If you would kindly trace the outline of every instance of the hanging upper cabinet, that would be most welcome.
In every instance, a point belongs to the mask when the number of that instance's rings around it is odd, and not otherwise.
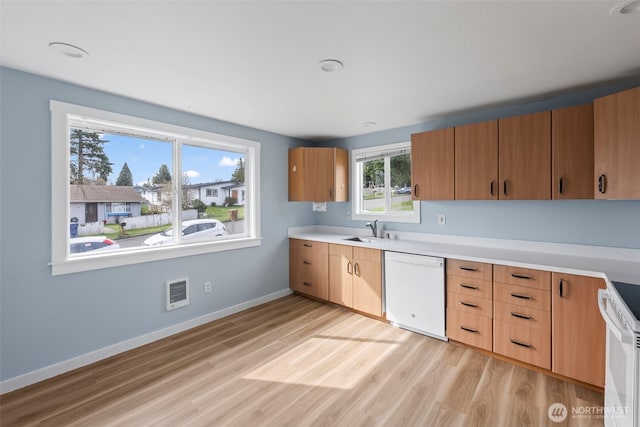
[[[498,120],[484,122],[455,127],[455,200],[498,200]]]
[[[552,199],[593,199],[593,168],[594,162],[593,103],[574,107],[552,110]]]
[[[337,148],[298,147],[289,150],[288,173],[288,201],[311,201],[315,202],[332,201],[340,202],[348,201],[348,151]]]
[[[640,199],[640,87],[599,98],[594,101],[594,163],[595,199]]]
[[[524,115],[499,120],[499,198],[507,200],[551,200],[551,111]]]
[[[412,200],[454,200],[454,128],[447,128],[438,130],[423,132],[411,135],[411,179],[413,187]]]

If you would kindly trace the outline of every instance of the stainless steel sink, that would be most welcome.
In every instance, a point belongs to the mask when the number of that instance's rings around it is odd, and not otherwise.
[[[379,240],[378,238],[368,237],[360,237],[357,236],[353,237],[345,238],[344,240],[356,242],[366,243],[370,243],[374,240]]]

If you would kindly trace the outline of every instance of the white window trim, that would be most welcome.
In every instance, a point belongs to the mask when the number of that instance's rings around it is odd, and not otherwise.
[[[181,257],[259,246],[262,239],[260,231],[260,142],[198,130],[82,106],[50,100],[52,150],[51,154],[52,234],[52,275],[58,275]],[[69,193],[69,135],[68,128],[73,116],[95,119],[97,123],[114,123],[138,130],[147,135],[152,135],[156,131],[159,139],[166,139],[167,135],[186,141],[191,145],[200,145],[205,147],[212,142],[219,148],[228,145],[230,150],[237,150],[240,145],[246,153],[245,170],[245,185],[248,197],[245,201],[245,232],[242,237],[217,240],[212,242],[205,242],[139,249],[127,249],[91,256],[69,257],[69,235],[67,222],[70,214]]]
[[[373,156],[377,154],[405,149],[410,149],[412,143],[408,142],[390,144],[351,150],[350,156],[351,170],[351,185],[352,203],[351,216],[353,220],[364,220],[369,221],[376,220],[392,222],[420,223],[420,201],[413,201],[414,211],[409,214],[402,214],[398,212],[386,213],[363,213],[361,204],[362,198],[362,169],[361,167],[362,163],[356,160],[364,155]],[[385,161],[385,182],[390,184],[390,175],[389,162],[387,158]]]

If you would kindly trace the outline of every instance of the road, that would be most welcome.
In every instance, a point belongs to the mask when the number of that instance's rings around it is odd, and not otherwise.
[[[141,247],[145,239],[156,233],[152,233],[154,234],[143,235],[131,237],[127,237],[118,239],[114,239],[114,242],[117,242],[121,248],[128,248]],[[233,222],[226,222],[225,225],[230,234],[238,234],[244,232],[244,220],[240,220]]]
[[[377,208],[385,208],[385,202],[384,198],[378,198],[376,199],[369,199],[364,201],[364,210],[371,210]],[[411,195],[393,195],[392,198],[392,203],[396,204],[402,202],[411,200]]]

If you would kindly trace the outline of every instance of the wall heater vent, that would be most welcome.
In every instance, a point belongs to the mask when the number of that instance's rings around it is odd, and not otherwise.
[[[189,293],[188,278],[184,278],[166,282],[166,310],[169,311],[188,305],[189,301]]]

